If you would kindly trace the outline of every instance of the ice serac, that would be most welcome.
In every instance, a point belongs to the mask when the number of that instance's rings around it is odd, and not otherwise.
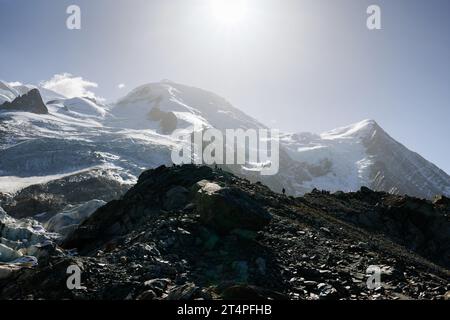
[[[28,264],[34,265],[38,263],[38,258],[44,258],[46,251],[48,254],[48,249],[55,249],[54,241],[59,237],[57,234],[47,232],[41,224],[34,220],[29,218],[25,219],[17,220],[11,217],[0,207],[0,263],[10,263],[19,265]],[[43,250],[46,246],[48,248]]]

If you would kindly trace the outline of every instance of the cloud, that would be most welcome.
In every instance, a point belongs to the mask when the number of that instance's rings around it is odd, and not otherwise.
[[[125,88],[126,85],[122,83],[118,85],[118,89],[122,89]]]
[[[23,84],[23,83],[16,81],[12,82],[9,82],[7,83],[8,85],[13,87],[18,86],[24,85]]]
[[[65,73],[61,74],[56,74],[49,80],[41,82],[41,86],[46,89],[52,90],[69,98],[78,97],[84,97],[93,98],[99,100],[104,100],[101,98],[99,99],[90,89],[99,87],[97,83],[86,80],[81,77],[76,77],[69,73]]]

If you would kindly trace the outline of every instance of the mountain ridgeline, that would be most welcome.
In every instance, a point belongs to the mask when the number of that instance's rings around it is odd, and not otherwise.
[[[111,106],[103,105],[94,100],[80,97],[68,99],[44,89],[30,86],[13,87],[5,83],[0,84],[0,94],[4,101],[0,108],[0,192],[11,193],[35,183],[43,182],[80,172],[101,168],[110,172],[109,177],[121,183],[132,184],[144,169],[171,164],[171,152],[179,142],[171,133],[176,129],[190,131],[193,127],[225,129],[260,129],[266,127],[234,107],[224,99],[210,92],[167,81],[140,86]],[[283,188],[291,195],[302,195],[314,189],[350,192],[365,186],[375,190],[430,199],[439,194],[450,195],[450,177],[442,170],[393,139],[375,121],[365,120],[359,123],[320,134],[302,133],[281,135],[280,158],[280,170],[276,176],[263,177],[244,166],[231,166],[226,169],[255,182],[261,181],[279,193]],[[21,177],[9,186],[2,183],[1,176]]]

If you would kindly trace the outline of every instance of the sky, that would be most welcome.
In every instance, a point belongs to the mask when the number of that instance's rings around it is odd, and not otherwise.
[[[35,84],[41,83],[69,94],[86,94],[113,102],[137,86],[166,79],[208,90],[223,96],[238,108],[271,127],[291,132],[321,132],[367,119],[374,119],[394,138],[450,173],[450,150],[448,141],[450,130],[450,0],[229,0],[36,0],[0,0],[0,79]],[[70,30],[66,28],[67,7],[73,3],[81,8],[81,30]],[[373,3],[381,8],[381,30],[370,30],[366,27],[367,7]]]

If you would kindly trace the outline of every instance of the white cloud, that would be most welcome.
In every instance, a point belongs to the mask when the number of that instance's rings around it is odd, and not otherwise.
[[[122,83],[118,85],[118,89],[122,89],[125,88],[126,85]]]
[[[97,83],[86,80],[81,77],[76,77],[69,73],[64,73],[62,74],[55,74],[50,80],[44,81],[40,84],[43,88],[51,90],[63,95],[69,98],[78,97],[85,97],[94,98],[98,100],[104,100],[101,98],[99,99],[90,89],[99,87]]]
[[[7,83],[8,85],[13,87],[18,86],[24,85],[23,84],[23,83],[16,81],[14,82],[9,82]]]

